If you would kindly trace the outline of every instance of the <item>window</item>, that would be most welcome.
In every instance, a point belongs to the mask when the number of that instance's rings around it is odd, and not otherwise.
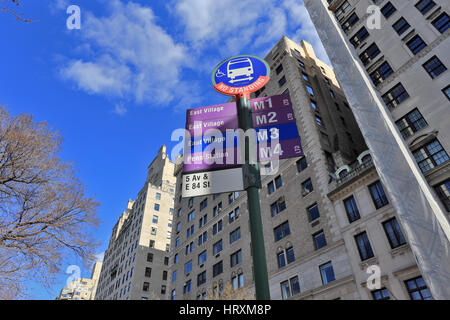
[[[424,15],[430,11],[436,4],[434,1],[430,0],[421,0],[414,6]]]
[[[213,277],[215,277],[223,272],[223,261],[221,261],[219,262],[214,265],[213,266]]]
[[[415,35],[411,40],[409,40],[406,44],[413,54],[415,55],[421,51],[421,50],[427,46],[426,44],[419,35]]]
[[[302,72],[302,77],[304,80],[309,82],[310,81],[308,75],[306,73]]]
[[[292,278],[281,283],[281,287],[282,297],[283,299],[287,299],[296,294],[300,293],[300,286],[298,278],[298,276],[296,276]]]
[[[444,205],[447,211],[450,212],[450,179],[447,179],[447,180],[441,183],[434,187],[435,190],[438,195],[438,196]]]
[[[277,254],[278,267],[281,268],[285,266],[286,266],[286,258],[285,251],[283,250]]]
[[[189,207],[192,207],[194,202],[194,198],[192,197],[190,198],[189,199],[188,203]]]
[[[375,86],[376,86],[381,83],[393,73],[393,71],[391,67],[388,62],[385,62],[379,66],[375,71],[370,74],[370,76]]]
[[[314,92],[312,88],[308,85],[305,85],[306,88],[308,92],[311,96],[314,96]]]
[[[366,66],[376,57],[380,54],[381,51],[379,50],[378,46],[374,43],[373,43],[364,51],[359,55],[360,58],[364,66]]]
[[[200,211],[201,211],[207,207],[207,198],[204,199],[204,200],[200,202]]]
[[[303,157],[297,161],[297,168],[298,172],[300,172],[307,168],[308,166],[307,162],[306,157]]]
[[[311,222],[319,218],[320,216],[318,207],[317,203],[316,203],[311,206],[307,208],[309,221]]]
[[[213,209],[213,215],[215,218],[222,209],[222,202],[219,202]]]
[[[433,20],[432,24],[440,33],[444,33],[450,26],[450,20],[449,15],[445,12],[443,12],[443,13],[434,20]]]
[[[148,253],[147,256],[147,262],[153,262],[153,254],[152,253]]]
[[[349,222],[350,223],[351,223],[359,219],[360,219],[359,211],[357,207],[356,202],[353,196],[350,196],[350,197],[344,200],[344,204],[347,215]]]
[[[335,11],[335,15],[337,19],[337,20],[341,20],[345,15],[351,8],[350,3],[349,5],[348,1],[344,1],[340,7]]]
[[[450,85],[446,87],[447,88],[442,89],[442,91],[449,101],[450,99]]]
[[[348,30],[359,21],[359,17],[355,14],[357,13],[353,13],[342,25],[342,27],[343,31],[347,33]]]
[[[321,230],[313,235],[314,244],[315,248],[315,250],[318,250],[327,245],[326,239],[323,230]]]
[[[302,185],[302,195],[304,196],[312,192],[313,191],[313,187],[311,179],[310,178],[303,182]]]
[[[192,242],[186,246],[185,251],[185,255],[187,255],[193,251],[194,249],[194,243]]]
[[[185,294],[190,292],[191,290],[191,280],[189,280],[185,282],[183,288],[183,293]]]
[[[427,172],[433,168],[448,161],[449,157],[437,139],[436,139],[427,144],[423,147],[413,152],[413,155],[423,173]]]
[[[281,87],[286,83],[286,79],[284,75],[278,82],[279,83],[279,87]]]
[[[197,280],[197,286],[199,286],[205,283],[206,281],[206,271],[204,271],[199,274],[198,273]]]
[[[397,33],[399,35],[403,34],[410,26],[408,22],[402,17],[396,22],[392,25],[392,26]]]
[[[300,67],[305,68],[305,65],[302,61],[298,60],[297,61]]]
[[[240,228],[239,226],[238,228],[230,233],[230,244],[231,244],[240,239],[241,235]]]
[[[219,220],[216,224],[213,225],[213,235],[214,235],[221,231],[223,226],[222,221],[223,220]]]
[[[154,209],[155,211],[159,211],[160,205],[156,203],[154,205]]]
[[[204,264],[207,260],[207,252],[206,250],[204,251],[198,255],[198,265],[200,265]]]
[[[433,300],[433,299],[425,282],[421,276],[405,281],[405,284],[409,294],[412,300]]]
[[[182,216],[182,209],[180,209],[182,208],[178,209],[177,216],[178,214],[178,217]]]
[[[355,236],[355,239],[362,262],[363,261],[368,259],[374,257],[374,254],[372,249],[366,232],[363,232]]]
[[[205,215],[199,219],[199,228],[202,228],[207,222],[207,215]]]
[[[277,201],[272,204],[271,205],[271,216],[273,217],[277,215],[286,209],[286,206],[284,197],[280,197]]]
[[[161,294],[165,294],[166,292],[166,287],[167,286],[163,285],[161,287]]]
[[[390,300],[390,297],[388,292],[386,288],[380,288],[382,289],[372,291],[371,293],[374,300]]]
[[[145,277],[151,277],[151,273],[152,269],[148,267],[146,267],[145,270]]]
[[[311,102],[310,100],[312,108],[316,111],[318,111],[317,105],[316,102],[315,102],[311,100]]]
[[[276,73],[277,75],[281,73],[283,70],[283,66],[281,63],[276,69]]]
[[[293,247],[290,247],[286,249],[287,263],[289,264],[295,261],[295,256]]]
[[[160,200],[161,198],[161,194],[160,193],[156,193],[155,198],[157,199],[155,200]]]
[[[191,226],[191,227],[186,230],[187,239],[191,237],[190,236],[194,234],[194,225]]]
[[[382,96],[383,99],[387,106],[391,109],[395,108],[398,105],[409,97],[409,95],[401,83],[399,83],[396,85],[386,93]]]
[[[230,255],[230,266],[233,267],[238,264],[242,262],[242,251],[240,248],[239,250]]]
[[[144,282],[143,285],[143,291],[147,291],[145,292],[149,291],[149,289],[150,283],[148,282]]]
[[[186,274],[190,273],[192,269],[192,260],[189,260],[186,264],[185,262],[184,273]]]
[[[191,222],[195,217],[195,210],[191,211],[188,215],[188,222]]]
[[[169,257],[164,257],[164,265],[168,265],[169,263]]]
[[[171,292],[171,300],[175,300],[176,295],[176,291],[174,288]]]
[[[158,223],[158,216],[157,215],[153,215],[152,222],[154,223]]]
[[[446,71],[447,69],[437,57],[436,55],[429,60],[423,64],[424,69],[425,69],[432,79],[436,78],[438,76],[442,73]]]
[[[175,271],[177,270],[173,271],[172,278],[172,282],[175,282],[177,277],[177,271]]]
[[[222,251],[222,240],[221,240],[217,242],[213,245],[213,255],[217,255],[218,253]]]
[[[396,124],[402,135],[404,139],[405,139],[411,136],[416,132],[420,130],[428,125],[427,123],[420,113],[417,108],[412,111],[397,121],[396,120]]]
[[[350,38],[350,41],[355,48],[359,46],[363,40],[364,41],[370,35],[365,27],[362,27],[361,29],[356,32],[354,36]]]
[[[207,231],[205,231],[205,233],[204,231],[202,235],[201,233],[198,239],[198,244],[199,246],[206,242],[207,240]]]
[[[179,247],[180,241],[179,237],[176,238],[175,246],[177,249],[178,245]]]
[[[384,191],[384,190],[380,182],[381,181],[379,181],[375,183],[370,185],[369,188],[372,198],[373,201],[376,209],[378,209],[388,204],[389,203]]]
[[[381,12],[386,19],[388,19],[396,10],[396,8],[391,4],[393,3],[389,2],[382,8],[381,7]]]
[[[283,223],[275,228],[274,227],[274,232],[275,242],[278,241],[287,236],[290,234],[290,230],[288,221],[287,221]]]
[[[178,222],[176,227],[176,231],[177,233],[180,232],[181,228],[181,222]]]
[[[232,277],[231,281],[233,286],[233,289],[236,290],[244,286],[244,278],[243,273],[241,273],[236,276]]]
[[[153,227],[151,229],[151,233],[152,235],[156,235],[157,233],[157,228]]]
[[[167,280],[167,275],[168,275],[167,271],[163,271],[162,278],[162,280],[165,280],[163,281]]]
[[[407,243],[406,242],[406,241],[401,230],[396,218],[393,218],[389,220],[384,222],[383,223],[383,227],[390,244],[391,248],[393,249],[400,246]]]
[[[335,280],[334,270],[333,269],[331,261],[320,266],[319,267],[323,284],[325,285]]]

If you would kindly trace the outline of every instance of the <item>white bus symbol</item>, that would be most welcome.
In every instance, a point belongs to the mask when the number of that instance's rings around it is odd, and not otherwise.
[[[232,60],[231,59],[228,63],[227,68],[227,77],[231,79],[229,82],[232,83],[240,81],[251,80],[254,78],[250,76],[254,74],[253,67],[251,60],[248,58],[237,58]],[[245,76],[244,78],[236,79],[236,77],[240,77],[241,76]]]

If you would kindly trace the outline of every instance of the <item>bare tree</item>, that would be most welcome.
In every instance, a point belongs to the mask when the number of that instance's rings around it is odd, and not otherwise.
[[[247,287],[242,287],[235,290],[230,281],[221,287],[224,289],[219,289],[218,287],[210,288],[207,292],[206,300],[255,300],[254,292]]]
[[[25,22],[31,22],[34,20],[24,18],[23,14],[17,12],[17,9],[22,7],[20,1],[18,0],[0,0],[0,10],[6,13],[12,14],[17,20]]]
[[[65,259],[74,256],[87,263],[92,262],[94,251],[97,245],[89,231],[99,223],[96,214],[97,203],[91,198],[85,195],[85,188],[75,176],[71,165],[58,158],[62,139],[58,133],[52,131],[44,122],[35,122],[32,116],[26,115],[11,116],[4,108],[0,107],[0,299],[18,298],[24,291],[23,282],[32,279],[44,285],[51,285]]]

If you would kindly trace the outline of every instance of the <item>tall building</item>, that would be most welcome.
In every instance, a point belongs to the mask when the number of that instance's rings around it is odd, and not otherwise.
[[[447,69],[450,65],[450,27],[450,3],[446,0],[417,0],[413,1],[395,0],[327,0],[328,4],[360,59],[371,79],[374,87],[381,95],[391,114],[425,177],[439,199],[444,212],[450,213],[450,163],[448,154],[450,149],[450,73]],[[367,9],[374,4],[380,8],[380,27],[373,28],[373,11]]]
[[[304,299],[355,299],[360,298],[341,230],[338,226],[333,203],[328,197],[329,189],[336,170],[343,166],[348,166],[367,154],[367,148],[332,69],[317,58],[311,45],[303,40],[299,46],[284,36],[265,58],[272,70],[271,82],[252,96],[270,96],[289,92],[295,114],[305,157],[281,160],[279,166],[270,162],[262,165],[262,171],[273,173],[262,177],[262,188],[260,192],[261,211],[271,299],[285,299],[293,297]],[[218,296],[228,283],[235,289],[243,288],[252,293],[254,289],[250,231],[246,192],[236,192],[185,199],[181,198],[181,183],[182,165],[175,167],[177,181],[175,211],[170,267],[170,299],[203,299],[212,293]]]
[[[166,151],[166,146],[162,146],[157,155],[148,168],[147,178],[143,187],[139,192],[135,200],[129,200],[126,210],[122,213],[112,231],[108,247],[105,252],[103,264],[96,296],[97,300],[129,300],[165,299],[168,275],[169,251],[172,227],[172,220],[175,190],[174,164],[170,160]]]
[[[79,278],[73,281],[61,290],[60,295],[55,299],[60,300],[94,300],[99,278],[102,266],[102,262],[96,262],[93,267],[91,277],[89,278]]]

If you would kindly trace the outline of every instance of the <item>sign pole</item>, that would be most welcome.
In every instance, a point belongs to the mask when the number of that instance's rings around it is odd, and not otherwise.
[[[254,183],[246,189],[247,193],[248,208],[250,221],[251,244],[253,263],[253,267],[256,297],[257,300],[270,300],[270,292],[269,288],[267,266],[265,252],[263,229],[260,206],[259,193],[259,189]],[[239,127],[245,131],[249,129],[253,128],[253,124],[249,93],[236,96],[238,111],[238,115]],[[260,181],[259,163],[250,164],[250,159],[256,159],[256,157],[250,157],[250,151],[255,149],[250,147],[246,136],[245,151],[245,166],[248,167],[250,175],[254,175],[252,181]]]

